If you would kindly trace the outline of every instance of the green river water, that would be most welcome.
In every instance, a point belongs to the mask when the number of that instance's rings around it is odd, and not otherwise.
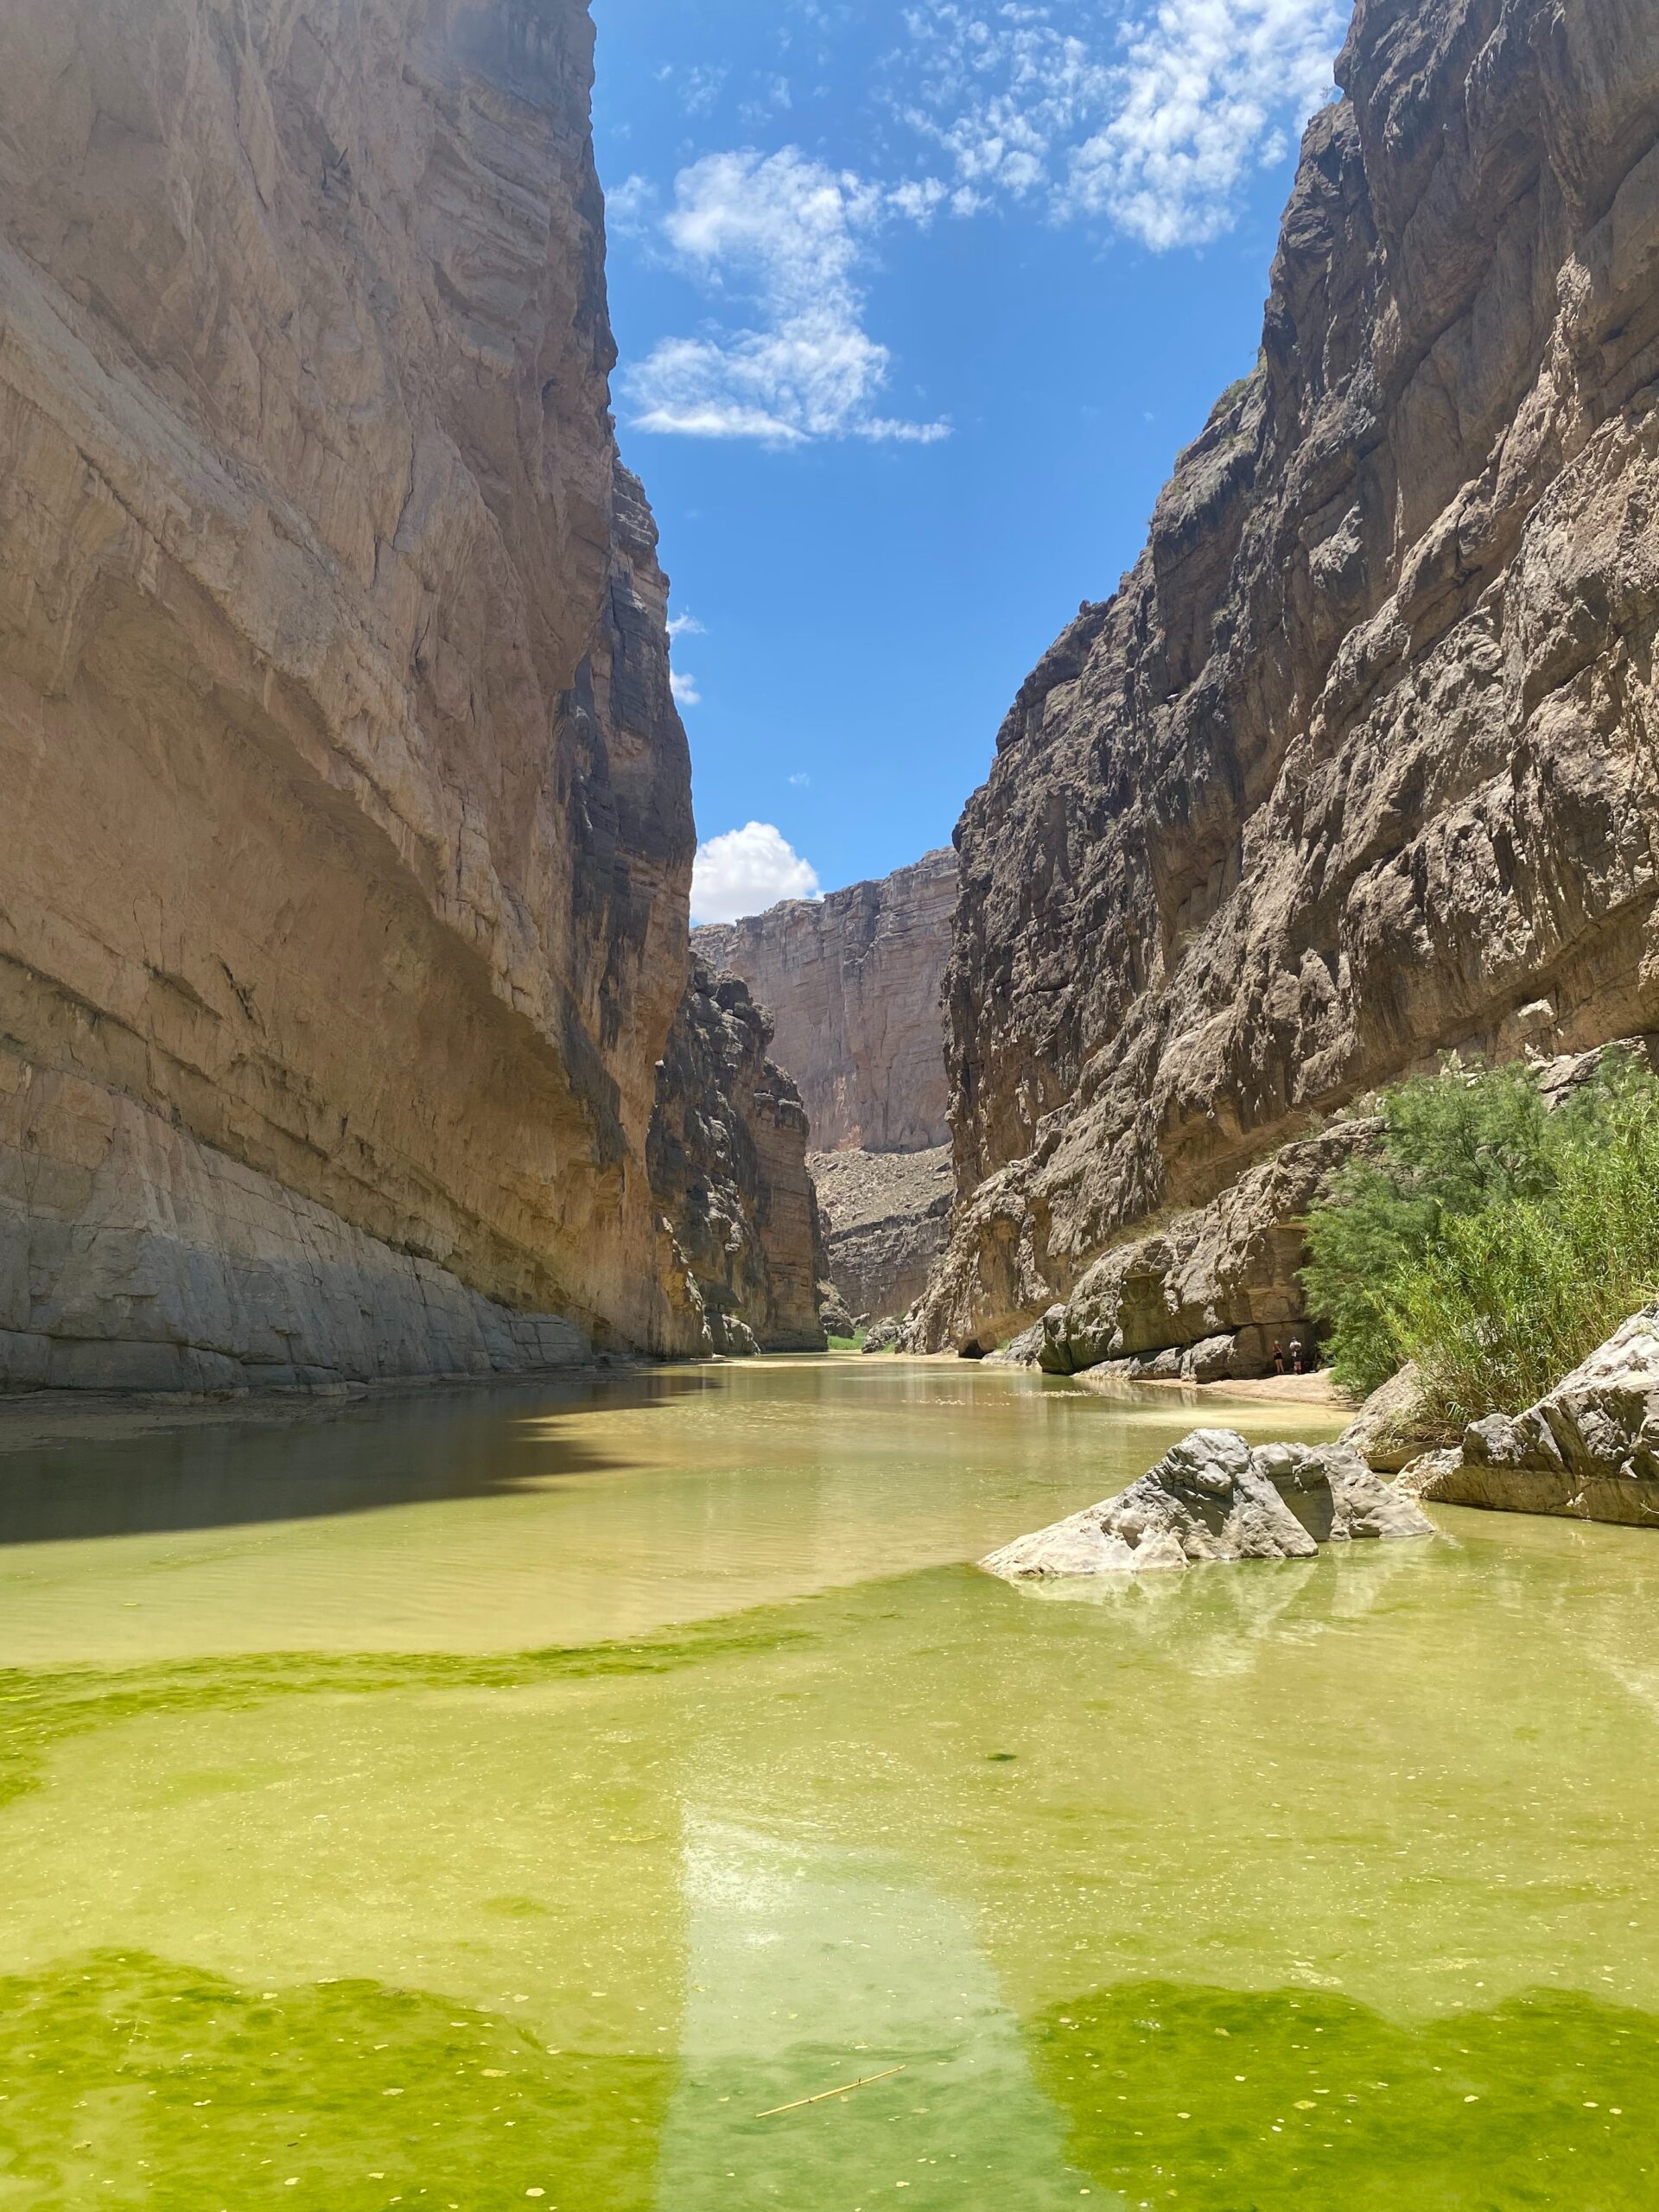
[[[1659,1538],[1634,1532],[1447,1512],[1437,1541],[1046,1592],[1008,1590],[968,1564],[992,1546],[1117,1488],[1200,1417],[1281,1436],[1329,1433],[1295,1408],[1106,1399],[1016,1373],[846,1357],[415,1397],[280,1421],[70,1433],[0,1456],[0,2208],[541,2212],[1042,2212],[1177,2206],[1187,2212],[1428,2212],[1659,2206]],[[773,2111],[872,2075],[847,2096]]]

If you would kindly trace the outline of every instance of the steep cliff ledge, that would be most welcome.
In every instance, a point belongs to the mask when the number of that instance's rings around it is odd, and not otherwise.
[[[946,996],[958,1203],[955,1236],[912,1341],[983,1348],[1068,1295],[1099,1255],[1175,1211],[1201,1206],[1329,1110],[1452,1046],[1501,1056],[1580,1049],[1659,1020],[1656,639],[1659,632],[1659,17],[1649,0],[1361,0],[1338,73],[1345,95],[1311,125],[1274,270],[1259,367],[1224,397],[1158,505],[1147,551],[1113,600],[1084,609],[1021,690],[957,836],[963,881]]]
[[[0,16],[0,783],[9,799],[0,899],[0,1382],[200,1385],[540,1364],[601,1342],[693,1350],[645,1166],[658,1063],[684,982],[685,903],[693,843],[684,739],[669,696],[654,532],[639,487],[618,469],[609,422],[601,213],[588,137],[593,29],[579,0],[13,0]]]
[[[940,1001],[957,884],[955,855],[940,850],[880,880],[857,884],[817,902],[789,901],[735,925],[703,926],[692,933],[696,950],[715,969],[740,976],[775,1023],[775,1054],[799,1086],[817,1149],[910,1153],[949,1141],[948,1103]]]

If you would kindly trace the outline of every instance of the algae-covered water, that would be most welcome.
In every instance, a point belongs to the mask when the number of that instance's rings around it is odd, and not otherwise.
[[[859,2212],[1181,2207],[1191,2212],[1645,2208],[1658,2204],[1659,1537],[1448,1513],[1440,1541],[1048,1594],[1007,1590],[966,1564],[988,1548],[1116,1488],[1198,1417],[1167,1395],[1112,1402],[1010,1372],[842,1359],[701,1370],[582,1386],[430,1395],[276,1422],[77,1434],[0,1455],[0,2205],[206,2212],[422,2207],[469,2212]],[[1260,1433],[1319,1433],[1295,1408],[1205,1407]]]

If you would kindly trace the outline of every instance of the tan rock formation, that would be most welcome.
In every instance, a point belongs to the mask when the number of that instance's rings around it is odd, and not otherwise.
[[[652,1131],[649,1163],[658,1202],[671,1225],[686,1283],[683,1306],[703,1351],[723,1354],[826,1349],[817,1293],[824,1258],[816,1196],[806,1160],[807,1122],[798,1092],[791,1078],[767,1058],[771,1025],[736,976],[718,976],[694,955],[691,976],[658,1075],[658,1108]]]
[[[818,1151],[918,1152],[947,1142],[950,1135],[940,1000],[957,883],[955,855],[944,849],[880,880],[852,886],[818,902],[787,901],[752,919],[696,930],[695,946],[711,966],[741,976],[775,1023],[774,1052],[798,1084]]]
[[[1346,95],[1311,124],[1274,269],[1260,366],[1222,400],[1158,505],[1147,551],[1111,601],[1084,610],[1022,690],[957,836],[963,879],[946,999],[959,1201],[953,1243],[912,1341],[931,1349],[1003,1338],[1070,1294],[1102,1254],[1173,1210],[1202,1206],[1315,1117],[1453,1046],[1511,1058],[1525,1046],[1566,1052],[1655,1026],[1659,1014],[1659,14],[1649,0],[1360,0],[1338,73]]]
[[[686,1348],[644,1162],[658,1061],[682,987],[691,830],[686,754],[658,647],[664,588],[639,486],[618,472],[609,423],[601,213],[588,136],[592,26],[578,0],[13,0],[0,15],[0,785],[8,798],[0,910],[0,1370],[26,1382],[272,1380],[532,1363],[598,1340]]]
[[[902,1316],[922,1294],[946,1241],[952,1192],[949,1147],[940,1146],[923,1152],[877,1154],[861,1150],[810,1155],[808,1161],[823,1211],[828,1273],[850,1315],[880,1318]]]

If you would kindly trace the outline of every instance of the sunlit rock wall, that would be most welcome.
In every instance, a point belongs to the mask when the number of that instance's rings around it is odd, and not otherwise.
[[[12,0],[0,13],[0,1374],[22,1382],[210,1383],[536,1365],[598,1342],[682,1348],[672,1265],[645,1172],[656,1067],[683,985],[691,827],[686,753],[658,643],[664,590],[639,488],[618,473],[609,420],[602,219],[588,135],[593,29],[575,0]]]
[[[1102,1252],[1213,1196],[1322,1115],[1450,1048],[1502,1056],[1578,1050],[1659,1020],[1659,11],[1644,0],[1361,0],[1338,73],[1345,95],[1311,124],[1274,270],[1259,366],[1223,397],[1158,505],[1147,550],[1112,599],[1084,609],[1022,689],[958,832],[962,884],[946,995],[957,1197],[955,1233],[914,1342],[985,1347],[1068,1295]]]

